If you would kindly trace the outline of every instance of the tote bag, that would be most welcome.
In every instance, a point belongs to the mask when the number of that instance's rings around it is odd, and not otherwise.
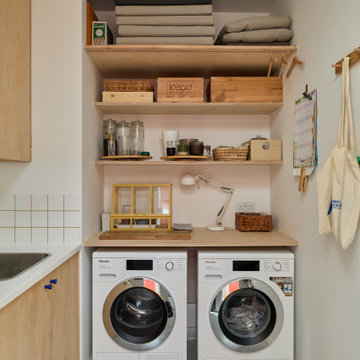
[[[332,150],[330,155],[319,171],[317,178],[319,225],[319,233],[322,234],[333,232],[336,240],[340,242],[343,249],[345,249],[352,243],[357,229],[360,211],[360,170],[355,151],[353,124],[350,95],[349,76],[349,57],[345,57],[342,66],[342,103],[341,114],[338,132],[337,144]]]

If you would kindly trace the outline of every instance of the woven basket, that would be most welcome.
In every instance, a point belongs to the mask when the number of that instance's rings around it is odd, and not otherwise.
[[[249,151],[248,147],[232,147],[228,148],[224,147],[218,147],[214,149],[213,150],[213,156],[214,160],[241,160],[243,161],[247,159],[248,151]]]
[[[259,213],[235,213],[235,225],[236,229],[243,232],[250,231],[263,231],[272,232],[272,216],[270,215]]]
[[[104,80],[103,83],[104,87],[104,91],[111,92],[150,92],[154,91],[154,89],[151,82],[150,81],[140,80]]]

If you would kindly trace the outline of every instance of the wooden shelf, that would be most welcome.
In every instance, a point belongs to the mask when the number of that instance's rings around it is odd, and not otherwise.
[[[157,247],[179,247],[186,248],[195,247],[199,248],[206,247],[218,248],[231,247],[282,247],[286,246],[291,247],[297,247],[299,242],[277,231],[267,232],[241,232],[231,229],[227,229],[221,232],[215,232],[209,231],[205,228],[194,228],[190,240],[183,239],[181,240],[167,240],[163,239],[149,240],[100,240],[98,234],[85,242],[84,247],[132,247],[136,248]]]
[[[180,115],[193,114],[213,115],[222,114],[269,114],[282,107],[283,103],[282,102],[250,103],[110,103],[96,102],[96,107],[104,114],[148,115],[175,114],[182,114]]]
[[[185,166],[183,165],[190,166],[243,166],[276,165],[283,165],[283,160],[277,161],[215,161],[211,160],[203,161],[193,161],[189,160],[181,161],[136,161],[123,161],[101,160],[96,160],[94,165],[101,166]]]
[[[160,76],[201,76],[205,77],[216,76],[266,76],[271,58],[277,59],[273,62],[272,75],[278,74],[282,61],[283,56],[288,60],[296,51],[296,46],[243,46],[199,45],[110,45],[100,46],[86,45],[85,49],[98,68],[104,78],[156,78]]]

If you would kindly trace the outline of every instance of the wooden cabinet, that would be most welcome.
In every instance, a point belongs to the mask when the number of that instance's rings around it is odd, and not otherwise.
[[[60,360],[79,359],[79,287],[78,264],[78,254],[68,260],[0,311],[0,357],[8,360]],[[52,289],[48,290],[43,287],[56,278],[58,283],[52,285]]]
[[[31,52],[31,0],[0,0],[0,7],[0,94],[0,161],[31,161],[31,58],[30,60]]]

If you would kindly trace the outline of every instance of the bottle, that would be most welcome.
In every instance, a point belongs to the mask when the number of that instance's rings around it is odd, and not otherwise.
[[[143,122],[142,122],[138,120],[131,122],[130,126],[131,144],[131,154],[134,155],[141,155],[144,149],[144,126]]]
[[[103,130],[103,146],[104,156],[116,156],[116,129],[117,121],[112,119],[108,119],[104,121]]]
[[[131,143],[130,132],[129,123],[125,121],[121,121],[117,123],[116,137],[117,135],[116,141],[117,139],[117,154],[120,155],[130,155],[131,147]]]

